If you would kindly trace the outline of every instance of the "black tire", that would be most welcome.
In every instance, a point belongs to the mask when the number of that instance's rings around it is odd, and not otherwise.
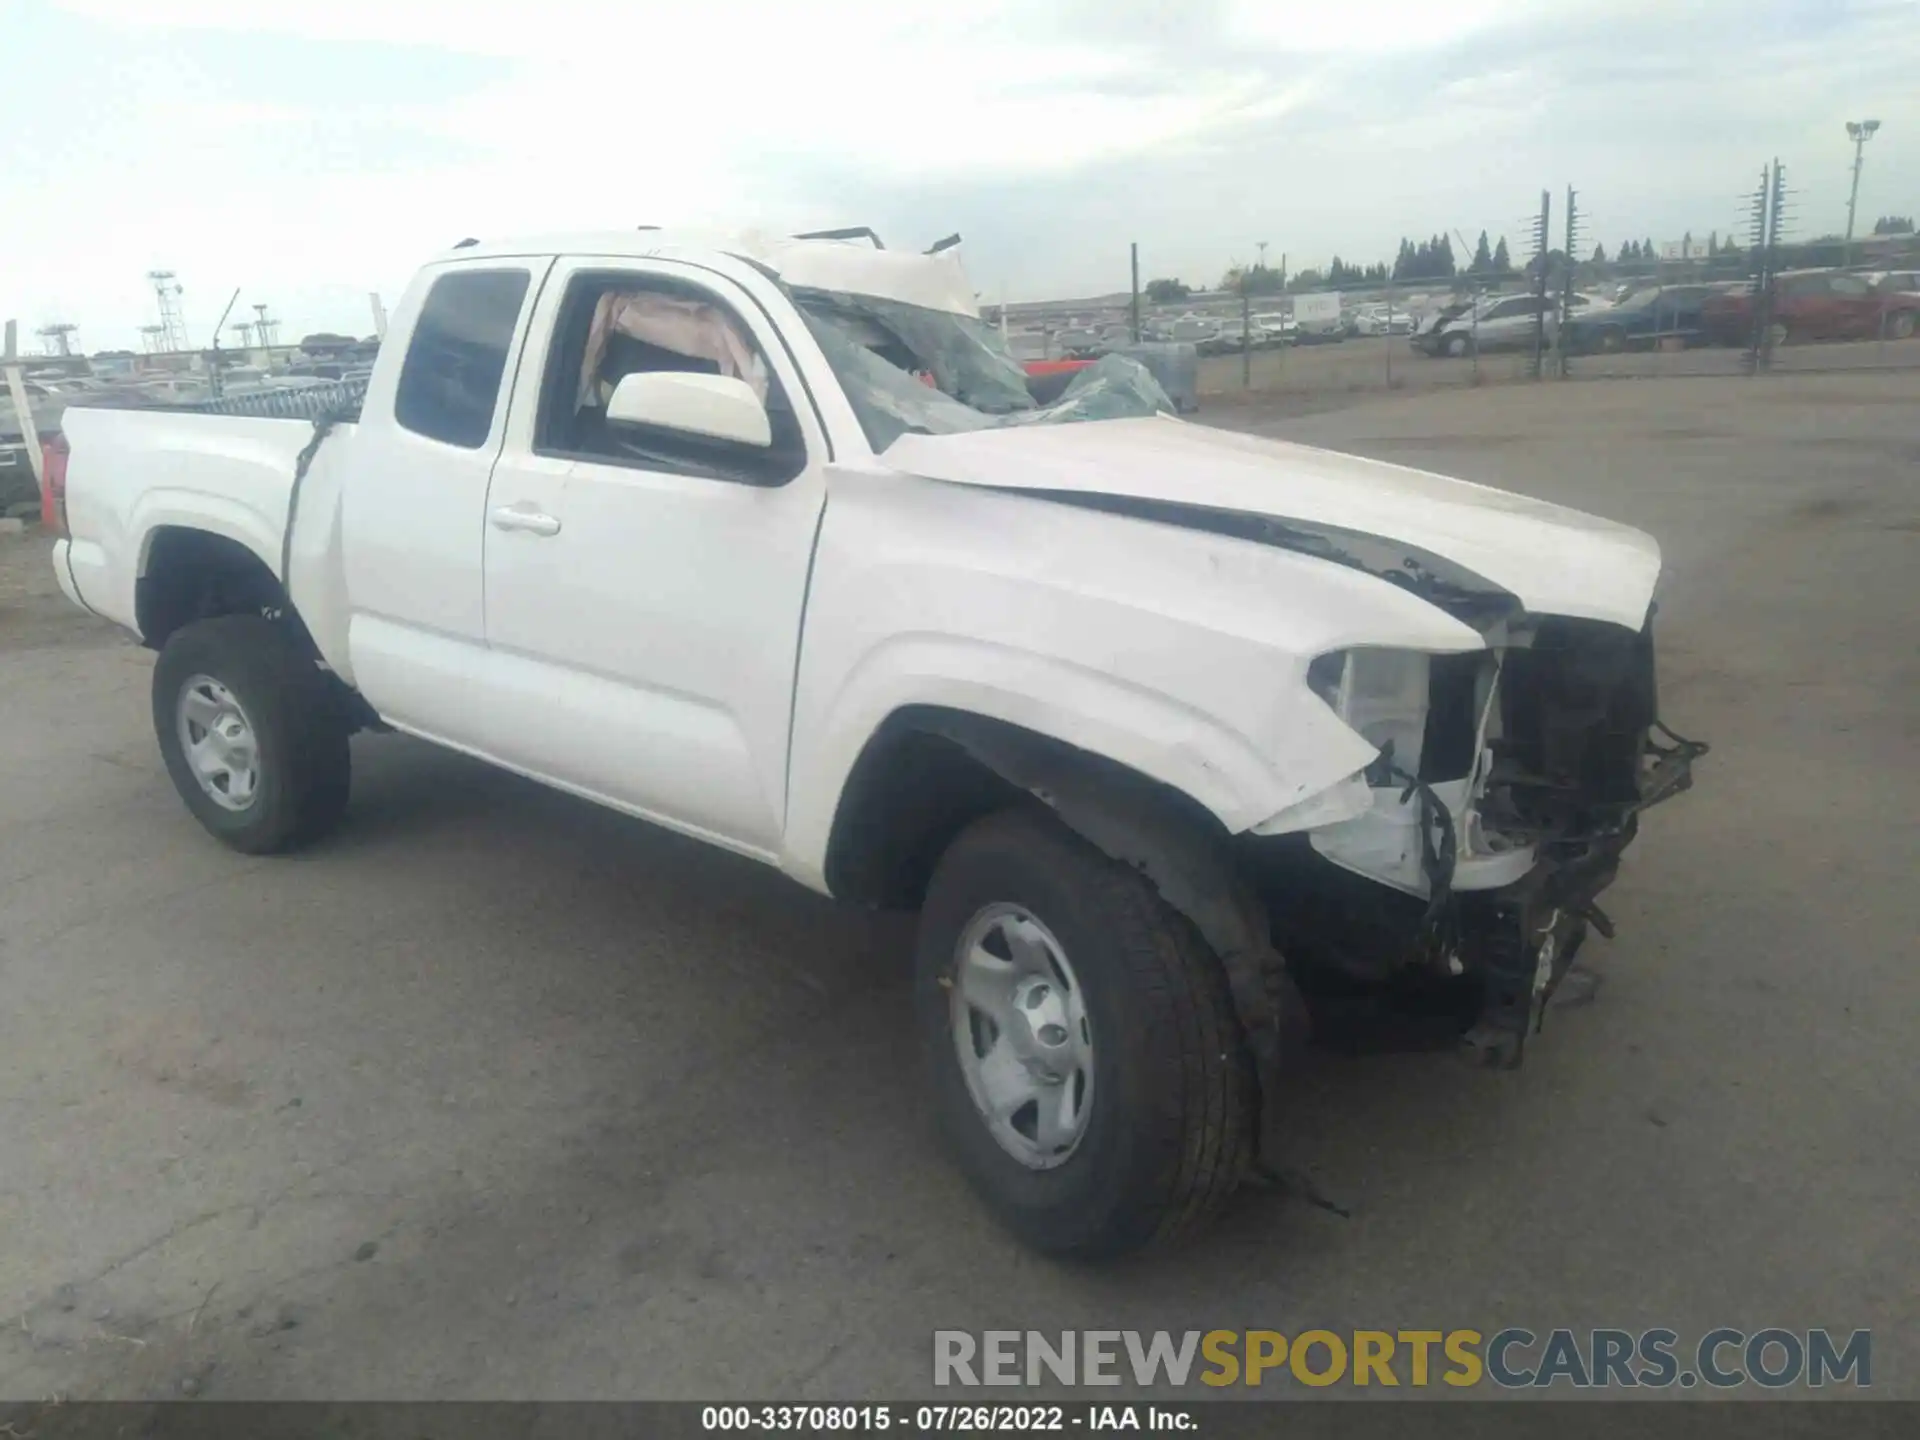
[[[1619,328],[1610,326],[1600,330],[1597,339],[1597,348],[1601,353],[1616,354],[1627,349],[1625,333]]]
[[[1472,354],[1475,345],[1470,335],[1457,333],[1448,337],[1445,342],[1444,351],[1447,356],[1455,358],[1464,358]]]
[[[163,646],[152,678],[152,711],[156,735],[169,774],[186,805],[207,831],[235,850],[250,854],[279,853],[311,843],[333,828],[345,811],[350,788],[350,727],[324,675],[281,623],[255,615],[231,615],[195,622],[174,632]],[[187,757],[177,715],[182,692],[195,677],[208,677],[228,690],[250,723],[257,751],[257,778],[250,803],[236,810],[219,804],[202,788]]]
[[[1916,329],[1916,313],[1911,310],[1900,310],[1892,313],[1888,320],[1887,331],[1888,337],[1897,340],[1904,340],[1912,337]]]
[[[1252,1161],[1256,1107],[1254,1074],[1221,966],[1191,924],[1165,904],[1142,874],[1107,858],[1045,813],[1010,809],[975,822],[953,842],[936,869],[922,910],[917,948],[916,1005],[938,1119],[961,1169],[1000,1221],[1027,1245],[1050,1254],[1100,1259],[1174,1239],[1201,1226],[1232,1193]],[[954,1040],[952,988],[958,944],[976,915],[994,903],[1019,905],[1057,937],[1079,980],[1093,1035],[1093,1097],[1078,1145],[1052,1169],[1031,1169],[1000,1146],[972,1101]]]

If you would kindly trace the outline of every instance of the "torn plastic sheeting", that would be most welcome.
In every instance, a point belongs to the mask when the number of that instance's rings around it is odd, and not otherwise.
[[[1051,423],[1137,417],[1175,410],[1173,403],[1150,371],[1139,362],[1123,356],[1109,354],[1078,374],[1053,405],[1004,418],[1004,424]]]
[[[837,320],[854,317],[875,322],[919,362],[940,392],[974,410],[991,414],[1009,413],[1034,408],[1024,369],[1005,349],[996,330],[979,319],[877,297],[830,292],[817,292],[800,298],[807,313]]]
[[[722,375],[745,380],[764,403],[768,381],[760,359],[724,312],[706,303],[650,292],[611,292],[602,296],[596,305],[581,368],[576,408],[594,405],[604,398],[597,393],[600,367],[611,333],[618,333],[665,350],[714,363]]]
[[[904,433],[951,434],[987,428],[1147,416],[1175,408],[1146,368],[1122,357],[1108,356],[1080,373],[1052,406],[1034,407],[1029,396],[1025,408],[1006,413],[985,413],[943,392],[870,350],[846,318],[808,308],[804,313],[876,451],[882,452]]]

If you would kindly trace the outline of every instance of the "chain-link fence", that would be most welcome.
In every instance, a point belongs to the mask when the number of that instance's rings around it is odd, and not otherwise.
[[[1780,173],[1776,164],[1755,194],[1756,232],[1742,240],[1633,245],[1631,258],[1603,259],[1604,252],[1585,251],[1580,225],[1549,227],[1544,194],[1531,256],[1506,271],[1418,280],[1378,278],[1305,290],[1271,282],[1261,293],[1124,294],[1085,301],[1014,307],[1007,320],[1009,344],[1025,360],[1091,359],[1139,338],[1190,343],[1198,352],[1197,392],[1203,410],[1252,405],[1272,414],[1303,413],[1389,396],[1537,381],[1765,376],[1772,373],[1920,371],[1920,241],[1912,235],[1791,243],[1780,237]],[[1570,249],[1596,257],[1570,262]]]

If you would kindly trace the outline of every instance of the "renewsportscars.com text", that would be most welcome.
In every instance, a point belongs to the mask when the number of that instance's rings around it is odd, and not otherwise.
[[[933,1379],[936,1386],[1170,1386],[1251,1387],[1295,1385],[1540,1388],[1786,1387],[1871,1384],[1871,1331],[1715,1328],[1686,1343],[1674,1329],[1533,1330],[1511,1327],[1487,1333],[1476,1330],[1234,1331],[935,1331]]]

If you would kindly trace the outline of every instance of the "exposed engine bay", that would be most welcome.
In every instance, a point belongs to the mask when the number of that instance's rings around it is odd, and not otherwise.
[[[1690,787],[1692,764],[1708,747],[1673,735],[1658,720],[1651,623],[1637,633],[1602,621],[1523,617],[1491,626],[1488,650],[1450,655],[1359,648],[1317,658],[1308,681],[1335,713],[1379,750],[1373,765],[1326,797],[1294,833],[1247,836],[1247,859],[1267,901],[1275,940],[1291,975],[1322,1015],[1350,1016],[1398,1001],[1453,1023],[1495,1063],[1517,1064],[1526,1036],[1572,964],[1590,928],[1613,934],[1597,898],[1611,884],[1642,811]]]

